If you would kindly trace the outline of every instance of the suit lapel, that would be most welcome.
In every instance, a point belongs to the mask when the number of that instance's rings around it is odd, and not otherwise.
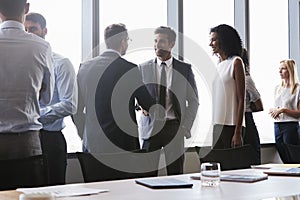
[[[173,68],[172,79],[171,88],[173,92],[175,88],[176,91],[176,89],[175,84],[178,78],[178,73],[180,73],[180,70],[179,63],[173,56],[173,62],[172,64]]]
[[[179,119],[181,118],[180,111],[180,106],[178,100],[174,96],[175,93],[179,94],[180,92],[178,90],[178,84],[183,84],[182,80],[181,82],[181,77],[178,76],[183,76],[182,71],[182,69],[179,62],[174,58],[173,59],[173,64],[172,62],[173,68],[172,78],[171,91],[173,91],[170,95],[170,96],[173,106],[174,111],[177,118]],[[178,91],[179,93],[176,92]],[[178,98],[180,98],[179,96]]]
[[[157,83],[157,79],[156,66],[156,59],[154,59],[151,66],[152,79],[153,83]],[[158,94],[158,89],[156,84],[153,85],[155,85],[154,88],[155,95],[157,98]]]

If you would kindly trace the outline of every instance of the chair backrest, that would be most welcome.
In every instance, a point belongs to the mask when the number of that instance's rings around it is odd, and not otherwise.
[[[250,168],[251,166],[252,165],[256,163],[255,151],[254,151],[253,147],[248,144],[243,146],[234,148],[224,149],[210,149],[206,148],[202,150],[201,147],[199,153],[200,161],[201,163],[206,162],[219,162],[221,166],[221,170],[230,170],[237,169]]]
[[[27,157],[26,158],[14,159],[0,160],[0,190],[5,190],[14,189],[22,187],[32,187],[43,186],[47,185],[48,181],[48,174],[47,161],[45,156],[41,155]]]
[[[300,163],[300,145],[286,144],[285,143],[285,147],[289,157],[290,161],[289,163]]]
[[[104,181],[111,180],[115,180],[133,178],[145,177],[156,176],[157,172],[155,167],[153,164],[156,162],[151,162],[152,155],[147,153],[143,151],[137,151],[133,152],[107,153],[98,154],[78,152],[76,153],[80,163],[84,180],[86,182]]]

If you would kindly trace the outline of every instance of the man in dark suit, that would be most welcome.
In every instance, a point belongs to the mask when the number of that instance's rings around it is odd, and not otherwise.
[[[164,149],[168,175],[183,173],[184,153],[184,135],[187,139],[191,137],[190,131],[197,113],[198,105],[198,97],[196,85],[193,72],[192,73],[191,65],[180,61],[176,59],[172,56],[171,51],[175,44],[176,38],[176,34],[172,28],[160,26],[154,31],[155,37],[154,44],[155,52],[157,57],[140,65],[140,70],[142,74],[143,81],[153,98],[157,99],[157,103],[161,105],[154,113],[149,115],[148,112],[144,111],[140,121],[141,128],[140,128],[143,141],[143,148],[149,151],[158,151],[162,148]],[[156,160],[158,166],[159,157]]]
[[[92,139],[97,141],[89,141],[92,143],[98,143],[98,145],[93,145],[93,148],[87,147],[90,152],[115,152],[124,150],[129,151],[140,149],[138,135],[138,130],[135,112],[135,101],[137,101],[144,109],[149,110],[150,106],[154,104],[154,101],[148,92],[142,81],[138,66],[125,60],[121,56],[125,54],[128,46],[128,34],[125,25],[121,24],[114,24],[105,28],[105,43],[108,49],[100,55],[99,58],[95,58],[94,61],[90,61],[85,65],[98,65],[102,71],[98,81],[94,100],[96,114],[101,130],[90,133],[98,135],[86,135],[87,138],[92,137]],[[86,98],[94,98],[92,96]]]

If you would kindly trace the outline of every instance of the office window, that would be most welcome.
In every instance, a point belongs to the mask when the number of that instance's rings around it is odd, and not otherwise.
[[[154,42],[154,29],[162,25],[167,26],[167,0],[132,0],[128,1],[112,0],[100,0],[100,49],[105,49],[104,42],[104,31],[107,26],[114,23],[122,23],[126,25],[129,35],[130,40],[126,55],[125,54],[124,58],[134,63],[139,64],[154,58],[155,54],[153,46]],[[140,111],[136,112],[137,120],[138,122],[141,114],[141,113]]]
[[[125,24],[128,30],[130,39],[128,50],[124,58],[138,64],[155,57],[153,46],[153,30],[157,27],[163,25],[167,25],[167,0],[132,0],[128,1],[112,0],[100,0],[100,42],[102,46],[104,41],[103,34],[105,29],[109,25],[115,23],[121,23]]]
[[[51,44],[53,51],[63,55],[64,56],[69,58],[77,71],[81,60],[81,0],[53,0],[49,1],[33,0],[27,0],[30,4],[30,12],[37,12],[41,14],[45,17],[47,21],[48,33],[45,39]]]
[[[234,0],[211,0],[207,1],[191,0],[184,0],[183,10],[184,38],[184,57],[185,61],[192,64],[197,84],[199,96],[199,101],[200,105],[198,111],[197,117],[192,130],[192,138],[186,141],[185,146],[210,146],[212,142],[212,126],[211,128],[212,112],[211,95],[210,76],[213,69],[214,69],[217,62],[216,56],[212,56],[212,51],[209,45],[210,40],[209,36],[210,28],[222,24],[234,25]]]
[[[288,35],[288,1],[284,0],[273,1],[271,0],[252,0],[249,1],[250,29],[250,63],[251,75],[261,95],[264,106],[264,110],[265,111],[253,114],[260,136],[261,143],[270,143],[274,142],[274,134],[273,121],[268,113],[269,109],[273,107],[275,86],[280,83],[279,68],[279,63],[281,60],[289,58]]]
[[[51,44],[53,51],[62,55],[70,59],[70,60],[74,66],[76,72],[77,72],[81,59],[81,0],[53,0],[49,1],[33,0],[27,0],[30,4],[30,12],[37,12],[43,15],[46,19],[47,23],[48,33],[45,39]],[[65,118],[66,128],[63,129],[63,133],[67,141],[67,147],[69,152],[81,151],[81,143],[80,139],[77,134],[77,131],[70,117]]]

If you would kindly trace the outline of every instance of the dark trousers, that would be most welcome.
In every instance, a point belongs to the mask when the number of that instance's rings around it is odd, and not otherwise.
[[[215,124],[213,128],[213,148],[216,149],[221,149],[232,148],[231,143],[232,145],[232,138],[234,134],[235,128],[235,127],[236,126]],[[243,126],[242,130],[242,134],[244,135],[245,129]]]
[[[52,185],[65,184],[65,178],[67,162],[67,148],[66,141],[61,131],[51,131],[41,130],[40,136],[42,149],[44,155],[46,155],[48,163],[49,181],[49,185]]]
[[[276,147],[279,153],[280,157],[283,162],[284,163],[288,163],[290,162],[290,158],[284,146],[284,144],[291,144],[298,145],[299,143],[299,123],[297,122],[276,122],[274,123],[275,137]]]
[[[167,121],[162,130],[153,136],[143,142],[143,149],[144,149],[150,152],[156,151],[160,151],[162,147],[164,150],[167,168],[167,175],[183,174],[184,156],[184,141],[183,134],[179,131],[179,122],[176,120],[169,120],[171,121]],[[159,162],[160,154],[154,154],[159,156],[157,158],[153,158],[157,164],[157,168],[159,164]]]
[[[253,117],[252,112],[245,112],[246,130],[244,136],[244,144],[250,144],[254,149],[256,153],[256,163],[254,164],[261,164],[261,157],[260,144],[260,140],[257,128],[254,121]]]

